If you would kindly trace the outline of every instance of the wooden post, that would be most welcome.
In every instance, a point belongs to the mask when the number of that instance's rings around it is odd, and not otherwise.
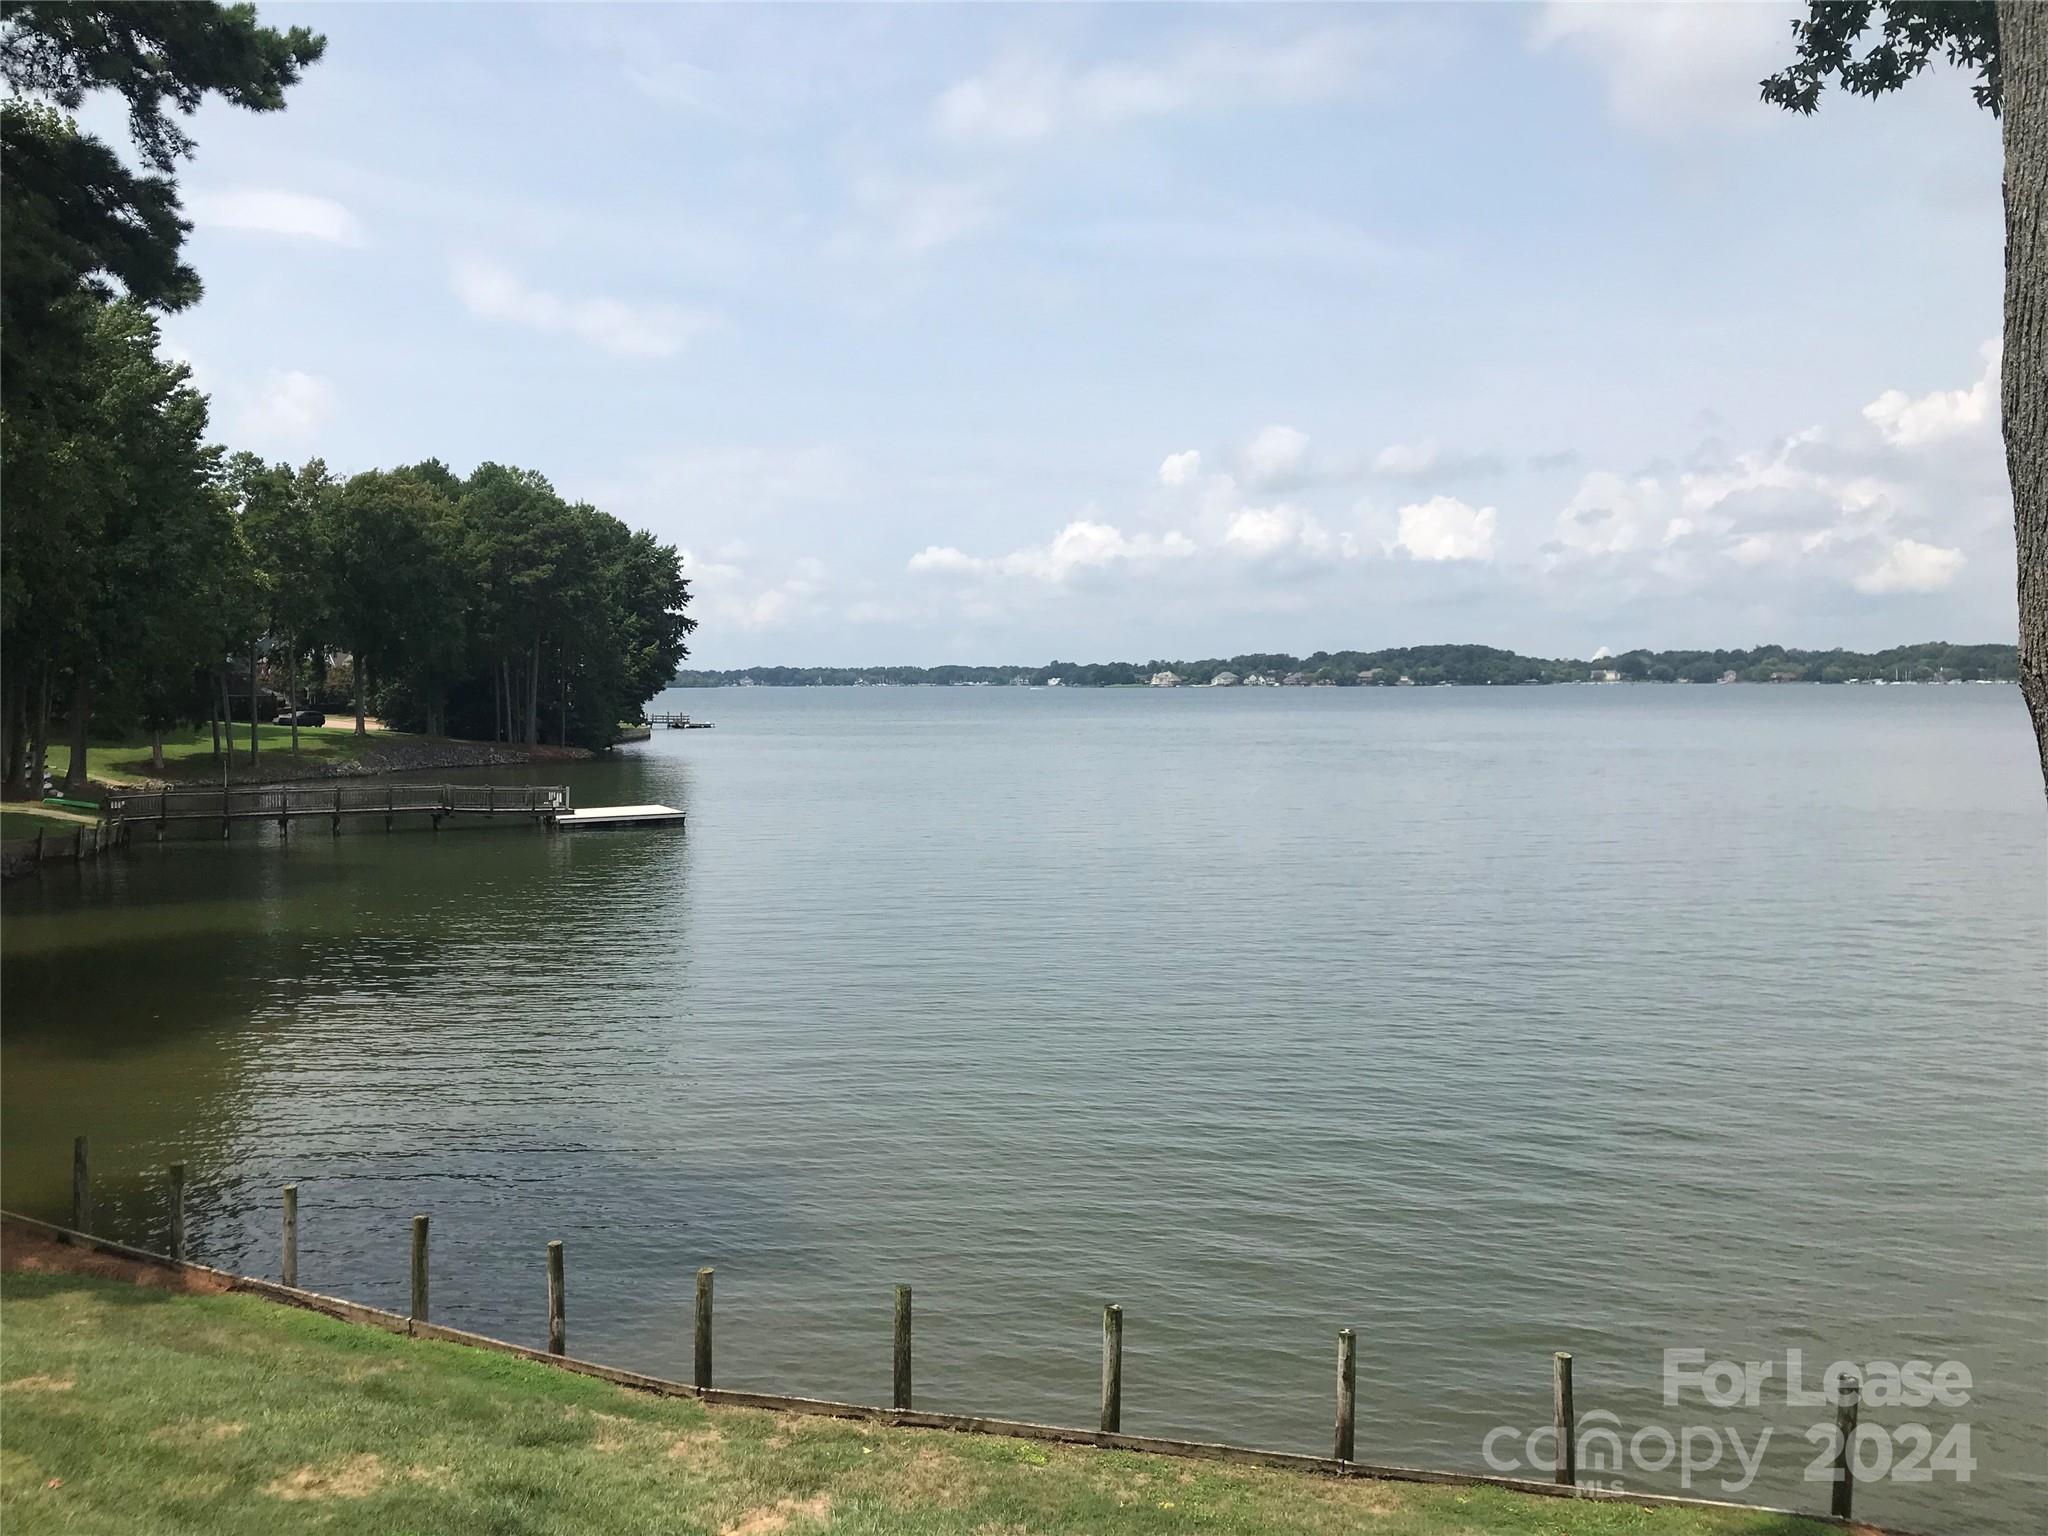
[[[713,1294],[714,1270],[705,1266],[697,1272],[694,1330],[694,1384],[700,1389],[709,1389],[713,1383]]]
[[[39,828],[36,834],[35,851],[35,866],[40,869],[44,861],[44,843],[47,829]]]
[[[1573,1402],[1572,1367],[1573,1356],[1567,1352],[1556,1352],[1553,1357],[1554,1371],[1554,1426],[1557,1439],[1554,1480],[1558,1485],[1576,1485],[1576,1421]]]
[[[1103,1324],[1100,1428],[1105,1433],[1120,1432],[1121,1409],[1123,1316],[1120,1305],[1111,1304],[1104,1307]]]
[[[338,837],[341,832],[341,820],[343,789],[338,785],[335,792],[332,822],[332,835]]]
[[[75,1137],[72,1177],[72,1230],[83,1233],[89,1230],[91,1215],[88,1164],[88,1139],[84,1136]]]
[[[391,832],[393,823],[393,813],[395,809],[395,786],[387,785],[387,808],[385,818],[385,829],[387,833]]]
[[[892,1406],[908,1411],[913,1405],[912,1374],[912,1288],[906,1285],[898,1285],[895,1292]]]
[[[566,1354],[565,1333],[565,1306],[563,1244],[558,1240],[547,1243],[548,1331],[548,1353],[555,1355]]]
[[[416,1322],[429,1321],[428,1237],[429,1233],[429,1217],[419,1213],[412,1220],[411,1270],[411,1317]]]
[[[1355,1460],[1355,1332],[1349,1328],[1343,1328],[1338,1333],[1337,1396],[1334,1455],[1338,1461]]]
[[[186,1256],[186,1231],[185,1210],[186,1164],[181,1161],[167,1165],[170,1188],[170,1258],[182,1262]]]
[[[1835,1461],[1835,1478],[1831,1502],[1831,1515],[1846,1521],[1851,1518],[1854,1483],[1854,1445],[1857,1433],[1861,1383],[1854,1376],[1844,1376],[1837,1389],[1837,1418],[1838,1444]]]
[[[283,1186],[282,1279],[284,1286],[296,1288],[298,1283],[298,1193],[296,1183]]]

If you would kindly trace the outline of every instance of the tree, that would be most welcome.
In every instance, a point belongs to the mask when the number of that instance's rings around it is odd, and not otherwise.
[[[251,110],[272,111],[325,43],[303,27],[283,33],[260,27],[252,6],[3,2],[0,6],[0,72],[10,95],[0,106],[0,453],[7,468],[7,516],[0,524],[0,751],[7,794],[21,794],[40,773],[54,682],[70,678],[74,783],[84,775],[83,745],[94,695],[164,701],[183,686],[144,677],[188,644],[183,628],[146,657],[130,642],[118,667],[102,627],[121,548],[145,547],[135,516],[162,512],[168,533],[189,539],[161,547],[166,594],[219,565],[213,534],[187,520],[219,508],[208,464],[205,495],[193,490],[191,424],[204,432],[205,402],[136,346],[157,341],[147,314],[180,310],[199,298],[200,282],[181,254],[187,232],[170,172],[195,146],[172,114],[190,114],[211,94]],[[102,89],[124,97],[142,172],[65,116]],[[150,594],[123,596],[131,617]]]
[[[2044,785],[2048,787],[2048,9],[2027,0],[1810,0],[1807,17],[1793,22],[1796,60],[1762,83],[1763,100],[1801,114],[1815,112],[1823,87],[1831,78],[1853,94],[1876,96],[1900,88],[1938,58],[1975,70],[1977,102],[2000,116],[2004,151],[2005,279],[2001,391],[2003,435],[2014,507],[2021,686],[2035,731]]]

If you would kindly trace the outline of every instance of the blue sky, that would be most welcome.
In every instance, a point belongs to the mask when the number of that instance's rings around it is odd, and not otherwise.
[[[1327,7],[263,6],[265,18],[324,30],[330,49],[279,116],[206,108],[183,179],[207,298],[165,330],[215,399],[217,432],[230,446],[352,470],[425,458],[512,461],[682,546],[697,584],[701,664],[1080,660],[1476,640],[1557,655],[1636,646],[2004,639],[2013,631],[2012,550],[1992,367],[2001,289],[1998,129],[1948,71],[1876,105],[1831,94],[1817,119],[1793,120],[1756,102],[1756,81],[1782,61],[1789,5]]]

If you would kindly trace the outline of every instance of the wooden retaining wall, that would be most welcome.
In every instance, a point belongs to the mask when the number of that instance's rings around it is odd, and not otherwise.
[[[167,1168],[174,1254],[162,1255],[91,1235],[91,1193],[86,1137],[73,1146],[73,1226],[66,1228],[0,1210],[0,1222],[61,1242],[126,1259],[210,1277],[227,1288],[398,1334],[488,1350],[659,1395],[694,1398],[704,1403],[882,1423],[892,1426],[996,1435],[1339,1477],[1361,1477],[1400,1482],[1499,1488],[1540,1496],[1785,1516],[1883,1536],[1910,1535],[1852,1520],[1853,1469],[1841,1464],[1829,1514],[1703,1498],[1591,1487],[1580,1484],[1569,1447],[1576,1441],[1569,1354],[1554,1356],[1555,1400],[1561,1450],[1553,1481],[1362,1462],[1352,1458],[1355,1378],[1353,1333],[1339,1331],[1336,1451],[1331,1457],[1122,1432],[1122,1307],[1111,1305],[1103,1313],[1103,1417],[1095,1429],[915,1409],[912,1405],[911,1287],[897,1287],[891,1405],[859,1404],[712,1386],[712,1270],[697,1272],[694,1382],[685,1383],[577,1358],[567,1353],[562,1244],[547,1244],[548,1348],[538,1349],[430,1322],[430,1220],[417,1214],[411,1225],[412,1312],[403,1315],[297,1286],[298,1185],[283,1187],[283,1284],[192,1262],[184,1252],[185,1164]],[[1844,1410],[1853,1435],[1853,1391]]]

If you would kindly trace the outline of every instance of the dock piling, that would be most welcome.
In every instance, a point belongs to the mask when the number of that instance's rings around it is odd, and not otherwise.
[[[411,1262],[411,1317],[414,1322],[425,1322],[429,1320],[429,1291],[428,1258],[429,1218],[426,1214],[414,1215],[412,1223]]]
[[[548,1353],[555,1355],[566,1354],[563,1244],[559,1239],[547,1243],[548,1343]]]
[[[1355,1331],[1348,1327],[1338,1332],[1337,1397],[1334,1448],[1334,1458],[1340,1461],[1355,1460]]]
[[[186,1163],[179,1161],[168,1165],[168,1176],[170,1191],[170,1256],[174,1261],[183,1262],[186,1257],[186,1217],[185,1204],[186,1182]]]
[[[1835,1478],[1832,1492],[1830,1514],[1837,1518],[1848,1521],[1852,1516],[1855,1468],[1854,1463],[1854,1446],[1857,1435],[1860,1398],[1860,1381],[1854,1376],[1843,1376],[1837,1389],[1837,1409],[1836,1422],[1838,1442],[1835,1460]]]
[[[1576,1485],[1576,1421],[1573,1402],[1572,1357],[1571,1353],[1559,1351],[1553,1355],[1554,1397],[1554,1425],[1557,1441],[1554,1480],[1559,1485]]]
[[[72,1177],[72,1230],[82,1233],[89,1232],[91,1216],[88,1161],[88,1138],[82,1135],[75,1138]]]
[[[900,1410],[910,1410],[913,1405],[912,1369],[912,1288],[906,1285],[897,1285],[895,1295],[892,1406]]]
[[[283,1188],[283,1214],[281,1279],[284,1286],[296,1288],[298,1283],[298,1189],[296,1183],[288,1183]]]
[[[1120,1304],[1108,1304],[1103,1308],[1100,1429],[1105,1433],[1120,1432],[1121,1411],[1123,1314]]]
[[[713,1286],[715,1270],[704,1266],[697,1271],[694,1326],[694,1385],[700,1389],[709,1389],[713,1383]]]

